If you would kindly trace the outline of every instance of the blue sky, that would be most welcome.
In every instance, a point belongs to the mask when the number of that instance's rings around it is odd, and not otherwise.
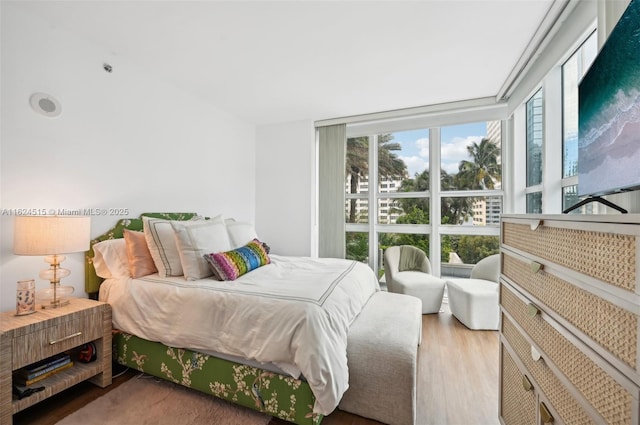
[[[478,142],[487,135],[486,122],[481,122],[441,128],[441,157],[442,167],[449,173],[457,172],[459,162],[464,159],[470,159],[465,148],[472,142]],[[428,166],[429,156],[428,129],[395,132],[393,141],[401,144],[403,150],[395,152],[407,165],[411,177],[425,170]]]

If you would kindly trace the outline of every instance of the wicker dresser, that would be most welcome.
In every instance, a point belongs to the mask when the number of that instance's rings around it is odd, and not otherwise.
[[[639,344],[640,288],[637,263],[640,256],[640,214],[598,216],[546,215],[505,215],[502,219],[501,237],[502,267],[500,293],[501,314],[500,335],[500,419],[503,424],[639,424],[640,371]]]

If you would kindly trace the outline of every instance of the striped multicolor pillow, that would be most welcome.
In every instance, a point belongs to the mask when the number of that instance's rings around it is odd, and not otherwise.
[[[215,277],[219,280],[235,280],[240,276],[271,262],[262,243],[258,239],[254,239],[244,246],[230,251],[216,253],[206,254],[204,256],[213,271]]]

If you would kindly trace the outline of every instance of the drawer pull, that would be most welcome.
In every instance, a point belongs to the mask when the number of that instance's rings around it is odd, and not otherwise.
[[[533,346],[531,346],[531,356],[534,361],[537,361],[541,359],[542,357],[540,352]]]
[[[531,391],[533,388],[533,386],[529,379],[528,379],[526,375],[524,375],[522,376],[522,380],[523,388],[527,391]]]
[[[543,265],[539,263],[535,262],[531,262],[530,267],[531,271],[533,274],[537,273],[541,270],[543,269]]]
[[[541,418],[544,423],[553,423],[554,419],[550,412],[544,403],[545,402],[541,402],[540,405],[540,410]]]
[[[49,344],[52,345],[56,344],[63,341],[74,338],[74,337],[81,336],[82,334],[82,332],[79,332],[75,333],[57,340],[53,340],[49,341]]]
[[[543,220],[531,220],[530,223],[530,227],[532,231],[538,230],[537,229],[538,227],[543,224]]]
[[[529,303],[527,307],[527,313],[530,317],[534,317],[539,314],[541,313],[541,311],[539,307],[532,303]]]

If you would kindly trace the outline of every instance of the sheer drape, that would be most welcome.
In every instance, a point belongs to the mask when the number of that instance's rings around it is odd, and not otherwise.
[[[318,239],[319,247],[319,257],[345,258],[345,169],[346,147],[346,124],[318,127],[319,145],[319,202],[318,225],[319,235]]]

